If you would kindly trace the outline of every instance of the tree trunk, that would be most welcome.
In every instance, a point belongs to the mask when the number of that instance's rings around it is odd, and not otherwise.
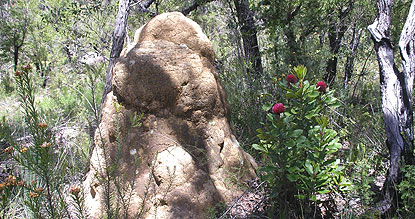
[[[24,24],[21,41],[19,42],[20,35],[17,30],[13,33],[13,55],[14,67],[14,71],[16,71],[18,66],[18,62],[19,54],[20,50],[24,43],[26,34],[26,30],[27,22],[25,18],[24,23]]]
[[[104,91],[103,96],[101,102],[101,111],[106,96],[112,89],[112,71],[117,59],[120,55],[123,48],[124,40],[126,33],[126,29],[129,12],[129,0],[119,0],[119,6],[118,11],[115,23],[115,28],[112,36],[113,40],[108,67],[106,73],[106,77]]]
[[[346,88],[352,76],[354,68],[354,58],[356,54],[357,49],[359,44],[362,31],[362,30],[360,27],[356,34],[356,24],[353,29],[353,34],[352,39],[350,43],[350,48],[351,52],[349,56],[347,58],[345,66],[344,83],[344,88]]]
[[[240,24],[243,43],[243,47],[245,55],[246,60],[249,65],[252,65],[252,68],[248,67],[248,74],[253,76],[253,79],[257,79],[263,74],[263,70],[257,37],[257,32],[254,19],[254,13],[250,9],[248,0],[234,0],[234,2],[236,9],[239,24]]]
[[[326,73],[324,79],[329,86],[334,82],[336,75],[337,71],[338,55],[340,48],[340,46],[347,28],[346,22],[346,18],[352,8],[354,4],[354,0],[349,0],[348,5],[344,10],[340,9],[338,19],[339,17],[339,24],[331,20],[329,23],[329,28],[328,35],[331,53],[333,57],[328,60],[326,68]]]
[[[415,1],[412,2],[408,16],[401,34],[399,44],[404,72],[400,72],[395,65],[394,60],[394,50],[390,36],[391,12],[393,4],[393,0],[378,0],[378,15],[373,24],[369,25],[368,29],[371,33],[379,65],[380,79],[380,87],[384,117],[385,128],[390,155],[390,166],[383,190],[385,194],[385,199],[377,209],[383,214],[396,210],[395,204],[397,199],[395,187],[399,182],[398,178],[401,156],[406,164],[413,164],[413,130],[412,126],[413,122],[412,93],[415,65],[414,41],[415,27],[415,14],[414,9],[415,5]]]
[[[404,140],[403,155],[407,164],[414,164],[413,147],[414,136],[413,135],[413,99],[412,95],[413,85],[415,74],[415,1],[412,1],[409,13],[401,34],[399,42],[399,46],[400,52],[402,59],[402,64],[403,68],[402,77],[403,90],[402,92],[405,103],[404,104],[403,118],[402,123],[404,136]]]

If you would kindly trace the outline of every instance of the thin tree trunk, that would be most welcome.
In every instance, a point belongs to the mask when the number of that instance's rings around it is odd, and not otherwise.
[[[359,44],[362,31],[362,27],[361,29],[360,27],[356,34],[356,26],[355,24],[353,31],[353,36],[350,44],[350,48],[351,52],[346,61],[344,79],[344,88],[346,88],[352,76],[354,68],[354,60],[358,46]]]
[[[120,55],[123,48],[124,40],[126,33],[126,29],[129,12],[129,4],[130,0],[119,0],[119,6],[118,11],[115,23],[115,28],[112,36],[113,40],[112,45],[108,67],[106,73],[106,78],[103,96],[101,102],[101,111],[106,96],[112,89],[112,75],[113,67],[115,66],[116,60]]]
[[[395,204],[397,199],[395,187],[399,183],[398,178],[400,163],[402,156],[407,164],[413,164],[413,127],[412,90],[413,86],[415,61],[414,44],[415,25],[414,27],[415,14],[414,9],[415,5],[415,1],[412,1],[411,7],[401,35],[399,43],[404,71],[400,72],[395,65],[394,60],[394,50],[390,36],[391,12],[393,4],[393,0],[378,0],[378,15],[373,24],[368,27],[372,37],[379,65],[380,79],[380,87],[384,117],[385,127],[390,156],[390,166],[383,190],[385,197],[378,209],[382,214],[396,210]]]
[[[339,14],[339,23],[332,21],[329,24],[329,30],[328,35],[330,47],[330,50],[332,54],[332,58],[328,60],[326,68],[326,73],[324,79],[329,86],[334,82],[336,75],[337,71],[338,55],[340,48],[341,43],[343,39],[345,33],[347,29],[346,20],[347,15],[350,13],[354,4],[354,0],[349,0],[348,5],[344,10],[340,9]]]
[[[254,79],[258,79],[262,74],[263,70],[257,37],[257,32],[254,19],[254,12],[250,10],[248,0],[234,0],[236,10],[239,24],[240,24],[244,51],[246,60],[247,60],[248,64],[252,65],[252,69],[248,67],[248,74],[253,76]]]
[[[25,18],[24,23],[24,24],[21,41],[19,42],[20,35],[17,30],[13,33],[13,53],[14,67],[14,71],[16,71],[18,66],[18,62],[19,54],[20,50],[24,43],[26,35],[26,30],[27,22]]]

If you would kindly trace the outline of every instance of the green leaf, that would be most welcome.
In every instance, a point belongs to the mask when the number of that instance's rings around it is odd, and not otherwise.
[[[270,122],[274,121],[274,118],[272,114],[270,113],[268,113],[266,117],[267,117],[268,121],[272,121]]]
[[[334,164],[335,164],[336,160],[337,159],[333,158],[331,159],[327,159],[329,160],[325,161],[323,165],[326,166],[330,166]]]
[[[296,115],[297,113],[293,107],[291,110],[291,114]]]
[[[323,172],[323,173],[318,174],[317,176],[321,182],[321,184],[319,186],[326,183],[327,180],[329,176],[328,174]]]
[[[296,94],[291,92],[287,92],[286,94],[286,98],[288,99],[297,98]]]
[[[253,143],[252,147],[257,150],[260,151],[267,153],[268,153],[268,150],[264,147],[262,145],[254,144]]]
[[[296,182],[299,178],[299,176],[294,174],[287,174],[286,177],[290,182]]]
[[[306,196],[302,194],[298,195],[295,195],[295,197],[299,198],[297,199],[303,200],[307,197]]]
[[[330,107],[334,109],[340,107],[341,105],[341,103],[337,102],[333,104],[330,104]]]
[[[333,144],[329,144],[327,147],[328,150],[333,151],[337,151],[342,145],[339,143],[335,143]]]
[[[313,175],[313,167],[309,160],[306,160],[305,164],[304,165],[306,170],[308,174]]]
[[[300,172],[300,171],[299,167],[295,166],[288,168],[288,172],[292,174],[293,173]]]
[[[271,166],[266,166],[264,167],[260,167],[259,170],[262,171],[267,172],[271,172],[275,171],[276,168]]]
[[[264,175],[263,178],[264,181],[271,183],[275,180],[275,176],[272,174],[266,174],[268,175]]]
[[[299,65],[299,66],[294,67],[294,71],[295,71],[297,76],[300,80],[304,80],[305,77],[307,72],[307,68],[303,65]]]
[[[303,130],[299,129],[289,132],[288,137],[292,138],[296,138],[300,136],[303,132]]]
[[[303,135],[299,136],[296,140],[297,144],[298,145],[302,144],[307,141],[307,138],[304,136]]]
[[[315,97],[319,96],[319,92],[315,90],[313,90],[308,96],[311,98],[317,98]]]
[[[267,137],[262,133],[258,134],[257,133],[257,137],[260,139],[264,139]]]
[[[266,105],[265,103],[262,107],[263,110],[265,111],[269,111],[272,106],[272,104],[268,103]]]
[[[326,189],[324,190],[316,191],[320,194],[325,194],[330,193],[330,190]]]
[[[309,120],[313,118],[314,117],[315,117],[319,114],[316,114],[312,111],[311,111],[304,117]]]

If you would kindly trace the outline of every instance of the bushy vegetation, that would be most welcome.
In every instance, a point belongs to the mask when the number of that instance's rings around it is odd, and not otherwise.
[[[212,41],[216,55],[215,65],[231,108],[231,121],[239,141],[244,149],[254,156],[260,165],[258,172],[259,180],[266,182],[267,195],[264,216],[286,218],[292,217],[309,218],[326,216],[347,218],[379,216],[375,209],[376,204],[383,199],[381,191],[388,168],[388,152],[380,97],[378,68],[372,42],[366,28],[376,18],[376,9],[372,1],[327,0],[283,1],[253,0],[248,3],[258,44],[262,66],[258,67],[255,59],[244,46],[249,39],[244,31],[251,25],[241,14],[240,9],[245,1],[235,0],[199,1],[198,6],[188,16],[196,21]],[[111,48],[113,27],[118,1],[102,1],[50,0],[42,1],[0,0],[0,150],[0,218],[87,218],[84,208],[81,183],[88,169],[89,150],[100,116],[100,106],[105,80],[105,73]],[[132,1],[127,31],[128,39],[132,39],[135,30],[151,18],[152,14],[190,8],[194,1],[156,1],[144,10],[141,1]],[[399,194],[396,213],[387,215],[391,218],[410,218],[414,216],[415,197],[414,190],[415,175],[413,165],[405,165],[400,175],[401,182],[396,187]],[[392,35],[398,37],[411,1],[395,1],[396,12],[392,18]],[[108,206],[108,218],[124,217],[112,201]],[[224,215],[219,212],[209,212],[210,216]],[[218,211],[227,211],[221,205]]]
[[[351,183],[344,178],[344,169],[338,156],[338,151],[341,146],[336,130],[328,128],[329,121],[322,111],[328,109],[334,109],[338,107],[336,99],[333,95],[333,91],[328,91],[327,86],[322,80],[313,85],[305,79],[307,69],[303,66],[294,67],[294,74],[289,74],[284,81],[278,84],[281,89],[286,91],[285,96],[280,102],[272,106],[272,113],[267,114],[267,122],[264,129],[257,129],[260,143],[252,145],[255,149],[260,151],[263,156],[263,165],[259,170],[264,172],[263,178],[272,189],[277,203],[276,207],[279,217],[288,217],[288,209],[301,209],[298,216],[309,218],[315,218],[320,200],[317,196],[326,194],[329,198],[324,202],[334,202],[335,195],[342,194],[351,190]],[[265,104],[264,109],[269,110],[270,106]]]

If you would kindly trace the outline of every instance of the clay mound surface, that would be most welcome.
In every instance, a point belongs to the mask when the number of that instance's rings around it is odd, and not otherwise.
[[[163,14],[155,17],[136,32],[135,41],[124,50],[113,71],[113,91],[107,95],[102,112],[102,120],[95,134],[95,145],[90,161],[90,171],[84,183],[86,202],[91,218],[100,218],[107,214],[106,210],[109,202],[113,209],[118,209],[121,215],[128,218],[140,217],[145,218],[205,218],[208,209],[220,203],[228,204],[244,190],[243,183],[256,177],[254,169],[256,165],[251,156],[244,152],[239,145],[229,124],[229,110],[224,92],[213,67],[214,55],[212,45],[196,23],[177,12]],[[112,180],[110,184],[106,183],[109,176]],[[110,199],[106,199],[108,191],[111,195]]]

